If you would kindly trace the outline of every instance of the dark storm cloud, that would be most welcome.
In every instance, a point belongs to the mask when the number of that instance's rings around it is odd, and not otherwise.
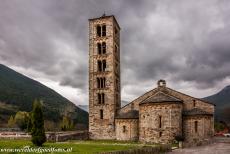
[[[181,0],[164,0],[158,1],[146,0],[57,0],[2,0],[0,6],[0,58],[1,62],[10,66],[18,66],[40,72],[44,78],[48,78],[57,81],[62,85],[71,86],[85,91],[87,89],[88,49],[88,18],[98,17],[104,12],[115,15],[122,29],[121,34],[121,47],[122,87],[126,87],[134,85],[138,82],[155,81],[161,78],[166,78],[173,82],[192,82],[198,88],[208,88],[230,76],[230,2],[226,0],[203,0],[198,2]]]

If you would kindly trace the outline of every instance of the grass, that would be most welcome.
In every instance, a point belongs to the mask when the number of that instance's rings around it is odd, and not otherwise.
[[[59,148],[65,149],[72,148],[72,152],[68,152],[68,153],[79,154],[92,154],[100,152],[115,151],[125,150],[137,148],[144,145],[134,142],[128,142],[110,141],[105,140],[107,141],[100,140],[102,141],[74,141],[64,142],[52,143],[48,142],[44,144],[43,148],[51,148],[49,147],[56,148],[56,149]],[[1,149],[5,148],[9,149],[10,148],[24,148],[25,146],[29,146],[33,148],[35,148],[31,142],[32,141],[26,140],[2,140],[4,139],[0,140],[0,154],[1,154]],[[63,154],[65,153],[66,154],[66,152],[55,152],[53,153]],[[8,152],[8,154],[15,154],[16,152],[12,153],[14,152]],[[151,146],[156,146],[154,145],[148,145]],[[3,153],[6,154],[6,152]]]

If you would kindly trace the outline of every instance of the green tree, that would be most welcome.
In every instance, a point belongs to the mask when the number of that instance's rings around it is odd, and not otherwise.
[[[46,137],[45,135],[44,122],[42,109],[42,105],[41,101],[39,101],[35,100],[33,104],[32,119],[31,117],[32,127],[31,133],[32,137],[32,141],[34,145],[41,146],[46,142]]]
[[[27,128],[27,124],[29,120],[30,116],[29,118],[29,113],[28,112],[18,111],[15,116],[14,121],[15,119],[15,122],[21,130],[26,130]]]
[[[61,130],[66,131],[66,130],[70,130],[74,128],[74,124],[72,120],[69,120],[71,119],[66,116],[63,116],[62,122],[61,125]]]
[[[11,115],[8,121],[8,127],[10,128],[15,127],[15,121],[13,116]]]

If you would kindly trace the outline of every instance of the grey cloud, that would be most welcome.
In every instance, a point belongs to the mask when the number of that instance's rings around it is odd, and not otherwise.
[[[224,79],[230,76],[230,47],[229,43],[230,29],[230,2],[222,0],[204,0],[199,2],[179,0],[172,1],[168,0],[157,1],[151,0],[118,0],[114,1],[110,0],[55,0],[49,1],[45,0],[33,1],[23,0],[19,1],[15,0],[10,1],[6,0],[2,0],[0,7],[0,60],[8,65],[19,66],[35,70],[46,75],[43,77],[58,81],[60,85],[71,86],[86,91],[88,84],[88,69],[88,18],[99,17],[104,11],[108,14],[114,14],[121,26],[121,50],[122,86],[123,88],[134,85],[138,82],[152,82],[162,78],[166,78],[179,84],[182,82],[190,82],[195,84],[196,88],[203,89],[218,85]],[[146,89],[142,88],[137,91],[143,91]]]

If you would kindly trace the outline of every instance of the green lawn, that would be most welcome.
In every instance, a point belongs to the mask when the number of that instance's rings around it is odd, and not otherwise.
[[[70,153],[83,154],[89,154],[101,152],[111,151],[124,150],[136,148],[143,146],[143,145],[138,143],[132,142],[128,142],[110,141],[69,141],[71,142],[66,142],[50,143],[48,142],[44,144],[43,148],[51,148],[49,147],[56,148],[61,148],[63,149],[72,148],[72,152]],[[24,148],[25,146],[29,146],[33,148],[35,148],[30,141],[26,140],[0,140],[0,154],[3,153],[5,154],[7,152],[1,152],[1,149],[6,148],[8,149],[13,148]],[[53,152],[59,154],[63,153],[67,153],[65,152]],[[18,153],[16,152],[8,152],[8,154],[14,153]],[[43,152],[46,153],[48,152]]]

